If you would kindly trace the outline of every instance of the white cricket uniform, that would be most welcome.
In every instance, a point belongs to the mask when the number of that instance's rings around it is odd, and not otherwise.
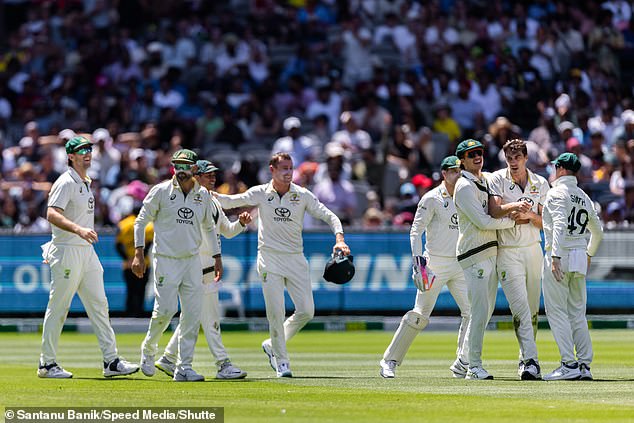
[[[201,324],[210,351],[219,365],[229,358],[222,341],[220,329],[220,320],[219,289],[222,283],[214,281],[214,266],[203,268],[203,292],[202,301]],[[213,206],[219,211],[215,229],[226,238],[232,238],[243,232],[244,228],[239,221],[231,222],[226,216],[217,199],[212,196]],[[218,235],[218,242],[210,246],[204,237],[200,253],[202,263],[210,263],[214,261],[214,256],[220,253],[220,239]],[[165,349],[164,355],[173,362],[177,360],[178,348],[178,336],[180,332],[180,322]]]
[[[421,317],[420,321],[413,324],[407,313],[403,318],[399,327],[391,343],[386,350],[383,357],[384,361],[395,361],[400,365],[416,334],[427,326],[432,311],[442,288],[446,285],[460,309],[462,318],[459,330],[457,356],[464,363],[468,362],[468,348],[465,336],[469,322],[470,309],[464,273],[456,260],[455,248],[458,237],[458,217],[453,199],[443,183],[425,194],[419,202],[410,233],[410,240],[412,255],[417,256],[423,255],[427,260],[427,268],[436,276],[431,289],[424,292],[417,290],[415,305],[411,312],[415,313],[416,318]],[[426,232],[425,252],[422,246],[422,235]],[[405,325],[412,326],[416,331],[409,330]]]
[[[180,297],[181,313],[177,367],[180,371],[191,367],[196,341],[199,333],[202,292],[202,266],[199,252],[204,237],[210,244],[217,243],[217,237],[213,231],[215,229],[214,214],[219,212],[213,208],[210,193],[196,182],[190,193],[185,195],[175,177],[153,187],[144,200],[143,206],[135,222],[134,233],[136,247],[145,247],[145,227],[149,222],[154,221],[153,268],[153,276],[155,296],[154,308],[148,330],[142,345],[143,355],[155,356],[158,348],[158,341],[174,315],[178,310],[178,301]]]
[[[51,267],[51,282],[49,300],[44,318],[42,339],[41,364],[46,365],[55,362],[58,342],[74,293],[78,294],[86,311],[98,340],[105,362],[110,362],[118,357],[115,335],[109,321],[108,304],[104,289],[103,268],[91,243],[72,233],[52,225],[52,241],[43,245],[43,258]],[[49,195],[48,206],[60,209],[66,218],[82,227],[94,229],[94,197],[90,189],[90,177],[83,180],[73,168],[69,168],[67,172],[63,173],[53,185]]]
[[[338,217],[321,203],[309,190],[291,183],[289,191],[281,197],[274,189],[272,182],[250,188],[245,193],[234,195],[217,195],[222,207],[226,209],[249,206],[257,207],[259,213],[257,270],[262,282],[262,286],[273,351],[278,364],[282,362],[288,362],[286,342],[296,334],[314,315],[314,304],[311,284],[307,261],[303,253],[303,242],[302,235],[304,216],[306,211],[313,217],[328,223],[334,234],[343,233],[342,225]],[[284,289],[285,285],[296,308],[295,312],[285,321]]]
[[[593,358],[593,350],[585,314],[587,297],[586,288],[587,256],[595,256],[603,236],[602,227],[592,202],[585,192],[577,186],[576,176],[563,176],[554,181],[552,187],[548,192],[543,211],[543,221],[545,244],[545,253],[543,271],[543,285],[546,314],[554,337],[559,349],[562,362],[568,364],[578,361],[589,366]],[[560,257],[564,279],[558,283],[552,272],[552,257]]]
[[[497,231],[498,244],[497,267],[497,274],[506,297],[512,314],[515,331],[520,347],[520,361],[531,359],[537,360],[537,349],[535,340],[540,301],[541,285],[541,270],[543,263],[543,253],[540,245],[541,237],[539,228],[530,223],[515,226],[511,228]],[[545,179],[527,169],[528,175],[525,189],[513,182],[508,168],[498,170],[491,175],[489,186],[492,194],[501,198],[504,203],[526,201],[532,205],[531,210],[535,213],[539,213],[539,205],[543,206],[549,186]]]
[[[494,309],[498,283],[496,271],[497,241],[496,230],[514,227],[514,221],[508,218],[494,219],[488,213],[489,192],[487,174],[483,173],[482,178],[478,179],[471,173],[463,170],[454,190],[454,200],[458,215],[459,234],[456,250],[457,259],[464,272],[467,285],[471,312],[469,327],[467,332],[469,353],[469,368],[482,367],[481,357],[484,332]]]

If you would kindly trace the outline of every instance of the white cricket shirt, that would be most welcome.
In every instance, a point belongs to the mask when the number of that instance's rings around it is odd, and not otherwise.
[[[457,211],[453,199],[443,183],[425,194],[419,202],[410,233],[410,243],[413,256],[422,255],[423,250],[421,241],[423,233],[426,232],[426,239],[425,250],[431,255],[452,258],[456,258],[456,246],[459,232]]]
[[[135,247],[145,247],[145,227],[150,221],[154,222],[154,233],[153,254],[175,258],[184,258],[199,254],[203,237],[208,237],[207,242],[211,245],[217,242],[217,236],[212,232],[215,228],[215,214],[219,213],[212,205],[211,196],[207,189],[201,186],[196,182],[191,191],[186,195],[184,194],[175,178],[154,185],[144,200],[142,209],[136,219],[134,227]]]
[[[491,194],[502,198],[504,204],[519,201],[526,201],[532,205],[531,211],[538,213],[539,206],[544,204],[549,187],[548,182],[542,177],[533,173],[527,169],[528,174],[527,183],[524,189],[513,181],[508,168],[504,168],[492,173],[489,179],[489,186]],[[497,237],[500,247],[520,247],[529,246],[541,241],[540,229],[529,223],[514,226],[514,227],[497,231]]]
[[[303,252],[303,244],[302,233],[305,212],[316,218],[326,222],[334,233],[343,233],[342,225],[338,217],[318,200],[313,193],[306,189],[292,183],[288,192],[281,197],[274,189],[271,181],[269,183],[253,187],[241,194],[231,195],[216,195],[224,209],[250,206],[257,207],[259,212],[258,239],[258,249],[271,252],[286,254]]]
[[[66,218],[80,226],[88,228],[94,229],[94,212],[95,202],[94,197],[90,189],[91,180],[88,176],[85,180],[82,180],[79,174],[71,167],[58,178],[53,185],[49,194],[48,207],[54,207],[62,210],[62,213]],[[52,241],[56,246],[65,245],[85,246],[92,244],[73,233],[62,229],[52,224]]]
[[[592,202],[586,193],[577,186],[577,180],[575,176],[563,176],[554,181],[552,188],[548,191],[543,211],[543,221],[545,244],[545,250],[554,257],[562,257],[566,250],[587,248],[587,253],[590,257],[595,255],[603,236],[602,227]]]

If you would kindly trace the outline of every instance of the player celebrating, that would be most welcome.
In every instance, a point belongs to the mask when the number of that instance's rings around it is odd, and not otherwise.
[[[527,169],[526,165],[528,157],[526,144],[521,140],[516,139],[506,142],[503,148],[508,167],[497,171],[491,175],[490,186],[492,194],[491,205],[500,206],[504,203],[526,201],[531,204],[531,209],[518,218],[517,225],[511,228],[497,231],[498,246],[497,265],[497,273],[513,316],[513,322],[520,349],[520,360],[518,373],[522,380],[535,380],[541,378],[536,342],[537,324],[540,303],[541,281],[541,272],[543,255],[540,244],[541,240],[540,230],[542,226],[542,209],[549,186],[545,179]],[[500,217],[492,207],[491,212],[492,217]]]
[[[545,376],[544,380],[553,380],[594,379],[589,369],[593,358],[593,350],[586,317],[586,275],[591,258],[597,251],[603,236],[602,228],[592,202],[585,192],[577,186],[576,173],[581,169],[581,163],[574,153],[562,153],[553,163],[556,169],[554,185],[548,192],[544,206],[543,222],[545,243],[545,254],[542,274],[546,315],[561,356],[561,366]]]
[[[456,184],[454,200],[458,215],[459,233],[457,245],[457,259],[465,274],[471,311],[470,322],[468,332],[469,368],[465,379],[490,379],[494,378],[482,366],[481,356],[484,332],[494,309],[498,283],[496,274],[497,238],[495,230],[513,227],[516,222],[506,217],[495,219],[488,214],[489,192],[486,176],[482,172],[484,147],[479,141],[468,138],[457,145],[456,154],[461,161],[462,173]],[[519,211],[523,212],[531,208],[527,202],[502,205],[505,212]]]
[[[418,289],[414,308],[404,315],[398,328],[380,363],[380,375],[385,378],[394,378],[396,366],[401,364],[416,335],[428,325],[430,316],[442,287],[447,285],[461,312],[462,318],[458,336],[457,358],[450,368],[455,378],[462,378],[466,376],[468,364],[466,334],[469,321],[470,310],[464,274],[456,259],[455,248],[458,236],[458,226],[456,209],[453,200],[455,184],[460,176],[460,160],[455,156],[448,156],[441,161],[441,171],[444,181],[437,187],[425,194],[419,202],[410,233],[411,248],[414,261],[422,256],[426,262],[428,278],[435,278],[430,289],[424,286],[419,272],[414,279]],[[425,252],[423,253],[421,240],[424,232],[426,232]]]
[[[247,206],[257,206],[259,214],[257,270],[262,282],[262,288],[271,338],[264,341],[262,347],[278,377],[292,377],[286,343],[314,316],[314,303],[307,260],[303,254],[302,232],[305,212],[328,223],[337,238],[333,250],[339,249],[347,256],[351,252],[345,242],[342,225],[338,217],[328,209],[309,191],[292,183],[293,163],[288,153],[276,153],[271,158],[269,168],[272,174],[272,179],[269,183],[253,187],[241,194],[233,195],[217,195],[223,208],[228,209]],[[284,289],[285,285],[296,308],[295,313],[285,320]]]
[[[104,289],[103,270],[93,246],[98,240],[98,236],[94,229],[94,197],[90,187],[91,181],[86,173],[91,164],[92,145],[88,139],[76,135],[65,144],[69,167],[68,171],[61,175],[52,186],[48,201],[47,218],[52,225],[52,240],[43,246],[43,259],[51,265],[51,285],[49,299],[43,325],[42,342],[42,350],[37,375],[41,378],[72,378],[72,373],[65,370],[56,363],[56,352],[59,339],[74,294],[78,293],[96,334],[103,356],[104,362],[103,375],[108,377],[132,374],[138,371],[139,367],[118,357],[114,332],[109,322],[108,304]]]
[[[203,290],[201,320],[201,325],[210,350],[215,359],[218,370],[216,379],[241,379],[247,376],[247,373],[232,365],[222,341],[220,330],[220,319],[219,290],[221,282],[213,281],[215,266],[203,268]],[[251,215],[245,212],[240,214],[238,221],[233,222],[229,221],[216,198],[212,196],[213,205],[216,210],[214,217],[217,231],[226,238],[232,238],[242,232],[246,225],[251,222]],[[178,337],[180,333],[180,323],[172,335],[163,355],[154,365],[173,378],[178,352]],[[208,160],[198,160],[196,164],[198,169],[195,178],[203,187],[212,192],[215,187],[216,177],[215,173],[218,169]],[[203,238],[200,256],[203,263],[208,263],[219,258],[221,253],[214,254],[215,246],[208,245],[207,238]]]
[[[211,194],[193,178],[197,156],[192,150],[182,149],[174,153],[172,157],[175,173],[174,177],[153,187],[145,198],[134,228],[136,249],[131,270],[140,278],[145,271],[144,249],[145,245],[145,226],[153,220],[155,233],[153,249],[153,277],[155,292],[155,304],[147,333],[142,345],[141,370],[147,376],[153,376],[155,372],[154,356],[157,352],[158,340],[177,311],[179,298],[181,307],[180,332],[178,339],[178,359],[173,377],[175,381],[201,381],[205,378],[192,369],[193,354],[200,326],[203,269],[199,253],[203,237],[207,237],[208,245],[219,244],[215,234],[214,209]],[[215,263],[215,281],[219,280],[223,272],[219,256]]]

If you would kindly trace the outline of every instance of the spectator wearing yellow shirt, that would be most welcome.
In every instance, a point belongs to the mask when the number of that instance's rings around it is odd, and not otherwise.
[[[436,106],[435,114],[435,118],[433,122],[432,128],[434,132],[438,132],[446,134],[453,146],[461,138],[461,130],[457,122],[451,117],[451,109],[446,103],[442,103]]]

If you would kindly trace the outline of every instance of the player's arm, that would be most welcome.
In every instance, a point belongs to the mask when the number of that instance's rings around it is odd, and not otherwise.
[[[457,184],[454,196],[454,200],[456,207],[460,209],[475,226],[482,230],[490,230],[511,228],[515,225],[514,221],[505,217],[497,219],[492,217],[483,210],[479,200],[470,184]]]
[[[233,222],[228,219],[225,213],[220,206],[220,203],[214,198],[212,198],[213,203],[218,210],[219,216],[217,224],[219,232],[221,235],[228,239],[232,238],[243,232],[247,224],[251,222],[251,217],[248,212],[244,212],[239,215],[239,219]]]
[[[221,194],[214,192],[213,194],[220,204],[223,209],[231,209],[250,206],[258,206],[258,198],[261,191],[261,185],[257,187],[253,187],[249,189],[243,193],[231,195]]]
[[[208,245],[210,246],[212,256],[214,259],[214,281],[219,282],[223,274],[223,269],[220,242],[218,231],[219,226],[217,225],[215,216],[217,216],[218,210],[210,197],[205,209],[205,213],[203,217],[202,236],[207,238]],[[204,263],[202,267],[206,267]]]
[[[551,271],[557,281],[562,281],[564,277],[564,274],[561,267],[561,258],[564,253],[563,245],[565,238],[567,212],[566,205],[566,199],[562,196],[557,196],[556,194],[548,197],[545,203],[545,207],[552,220]]]
[[[432,198],[424,196],[419,202],[410,231],[410,243],[412,254],[412,256],[420,256],[423,254],[422,241],[422,236],[434,215],[434,201]]]
[[[495,194],[489,194],[489,200],[488,205],[489,215],[494,218],[500,218],[508,215],[512,213],[524,213],[530,211],[530,203],[523,201],[508,203],[504,204],[502,197]]]
[[[586,196],[586,201],[591,205],[591,209],[589,210],[588,223],[588,229],[591,235],[588,243],[587,252],[589,258],[595,255],[603,238],[603,229],[601,223],[597,214],[589,197]]]
[[[134,223],[134,235],[135,255],[132,262],[131,270],[137,277],[141,278],[145,272],[146,268],[145,261],[145,229],[147,225],[155,220],[160,207],[160,197],[159,186],[154,186],[150,191],[144,200],[143,205]]]
[[[335,235],[336,239],[336,242],[332,250],[341,250],[346,255],[350,255],[350,248],[345,242],[343,227],[339,218],[335,214],[319,201],[313,193],[306,191],[307,199],[307,205],[306,209],[309,214],[315,218],[323,221],[328,224]]]
[[[76,234],[81,238],[92,244],[98,242],[98,235],[94,229],[83,227],[73,222],[62,214],[63,210],[53,206],[49,206],[47,210],[47,219],[50,223],[63,230]]]

